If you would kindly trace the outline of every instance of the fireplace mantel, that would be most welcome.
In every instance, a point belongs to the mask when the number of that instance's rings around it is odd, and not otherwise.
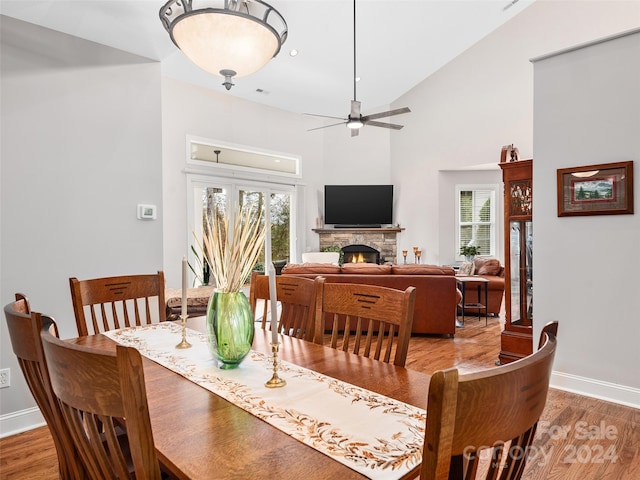
[[[320,250],[326,247],[335,246],[341,248],[348,245],[359,244],[365,245],[374,248],[380,252],[380,257],[383,262],[396,262],[397,254],[397,241],[396,237],[398,233],[402,232],[404,228],[395,227],[385,228],[316,228],[312,230],[320,236]]]
[[[359,228],[355,227],[353,228],[316,228],[311,230],[317,233],[355,233],[360,232],[393,233],[398,233],[404,230],[404,228],[388,227],[390,228]]]

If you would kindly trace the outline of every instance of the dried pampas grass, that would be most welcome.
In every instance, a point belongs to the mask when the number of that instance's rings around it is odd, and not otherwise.
[[[202,255],[209,263],[211,274],[215,280],[216,289],[221,292],[238,292],[244,285],[258,259],[264,245],[266,232],[261,210],[248,206],[237,208],[234,216],[233,229],[229,229],[229,221],[228,217],[221,218],[214,215],[213,220],[205,223],[205,229],[202,241],[194,234],[195,239]]]

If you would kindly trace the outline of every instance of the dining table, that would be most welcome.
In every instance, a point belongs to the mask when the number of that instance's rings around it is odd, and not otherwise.
[[[264,478],[285,479],[359,479],[372,478],[365,472],[359,472],[302,442],[242,408],[153,360],[143,356],[144,374],[154,440],[159,460],[172,476],[179,479],[260,479]],[[278,334],[280,360],[407,404],[426,410],[427,397],[430,375],[285,335]],[[74,343],[101,350],[115,351],[117,343],[106,334],[97,334],[68,340]],[[272,332],[256,328],[252,350],[271,357]],[[204,317],[188,318],[186,326],[194,331],[206,332]],[[397,479],[417,478],[420,466],[419,462]],[[265,381],[269,380],[271,373],[265,367]],[[296,387],[287,384],[284,389]],[[288,378],[283,372],[280,377]]]

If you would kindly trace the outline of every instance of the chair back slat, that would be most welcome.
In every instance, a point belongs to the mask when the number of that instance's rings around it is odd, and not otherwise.
[[[166,321],[165,287],[164,274],[159,270],[156,274],[109,277],[81,280],[74,277],[70,279],[71,295],[79,337],[132,326],[137,326]]]
[[[126,327],[130,327],[131,325],[128,310],[125,306],[125,302],[123,301],[118,303],[123,310],[124,322]],[[133,303],[134,309],[134,317],[135,325],[137,326],[141,325],[140,318],[140,313],[138,307],[138,302],[134,301]],[[151,322],[146,322],[149,323]]]
[[[316,294],[315,334],[314,341],[320,344],[325,344],[325,334],[329,331],[330,335],[329,346],[360,355],[395,364],[401,366],[405,366],[413,319],[413,314],[415,299],[415,287],[409,287],[403,291],[380,286],[343,283],[327,283],[324,278],[318,278],[319,287]]]
[[[47,372],[47,366],[40,337],[40,332],[44,317],[39,312],[31,312],[28,300],[24,295],[17,293],[15,302],[5,305],[4,310],[12,346],[28,386],[46,422],[51,434],[58,459],[59,475],[62,479],[78,479],[86,477],[84,466],[78,460],[78,453],[74,446],[72,437],[65,423],[62,411],[55,397]],[[53,335],[58,336],[57,329],[54,321],[47,317],[47,321]]]
[[[66,424],[71,431],[75,445],[88,471],[89,478],[96,479],[128,478],[145,479],[161,479],[160,468],[154,444],[146,393],[142,361],[140,354],[135,348],[118,345],[115,353],[97,350],[62,341],[50,334],[45,323],[41,332],[44,352],[48,363],[52,388],[61,406]],[[122,423],[126,424],[126,436],[120,432]]]
[[[316,299],[316,286],[314,280],[302,277],[293,277],[277,275],[276,280],[276,298],[280,306],[280,310],[278,322],[278,331],[283,334],[306,340],[313,341],[314,329],[314,307]],[[257,317],[261,317],[261,327],[265,330],[270,323],[270,304],[269,277],[254,271],[251,278],[249,301],[252,309]]]
[[[478,453],[486,448],[492,449],[491,461],[484,478],[493,479],[500,475],[501,480],[519,479],[524,471],[528,449],[534,440],[537,423],[545,406],[557,341],[554,334],[557,330],[557,324],[544,329],[541,336],[541,346],[536,352],[515,362],[489,370],[460,376],[455,368],[435,372],[430,381],[427,409],[429,413],[426,428],[421,479],[476,478],[478,466]]]
[[[394,339],[395,337],[395,333],[394,324],[390,324],[388,332],[388,342],[386,342],[386,346],[384,358],[384,362],[389,362]],[[381,321],[378,336],[378,347],[381,351],[382,346],[382,342],[379,341],[383,338],[384,331],[382,322]],[[378,357],[380,354],[378,351],[377,353]]]

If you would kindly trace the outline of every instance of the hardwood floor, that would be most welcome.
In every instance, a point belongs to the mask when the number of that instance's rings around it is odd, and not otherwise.
[[[619,480],[640,478],[640,410],[566,392],[551,388],[532,451],[536,456],[528,463],[523,480],[545,480],[549,479],[578,480],[604,479]],[[462,374],[494,367],[499,353],[500,322],[498,318],[489,318],[489,326],[473,317],[465,317],[465,328],[458,329],[454,339],[431,336],[412,336],[406,367],[431,373],[437,370],[456,366]],[[48,428],[43,427],[0,440],[0,479],[41,480],[57,479],[57,459]],[[562,341],[561,325],[558,341]]]
[[[57,457],[52,438],[47,427],[42,427],[1,439],[0,444],[0,478],[4,480],[52,480],[59,479]]]
[[[537,455],[528,462],[522,480],[546,480],[551,479],[576,480],[609,479],[613,480],[640,479],[640,410],[551,388],[538,430],[537,436],[531,451]],[[474,317],[465,317],[465,328],[458,329],[454,339],[430,337],[412,337],[406,367],[430,373],[440,369],[456,366],[463,374],[494,367],[500,350],[499,336],[501,325],[499,319],[491,318],[487,328],[483,320],[479,321]],[[558,343],[562,343],[562,325],[560,325]]]

